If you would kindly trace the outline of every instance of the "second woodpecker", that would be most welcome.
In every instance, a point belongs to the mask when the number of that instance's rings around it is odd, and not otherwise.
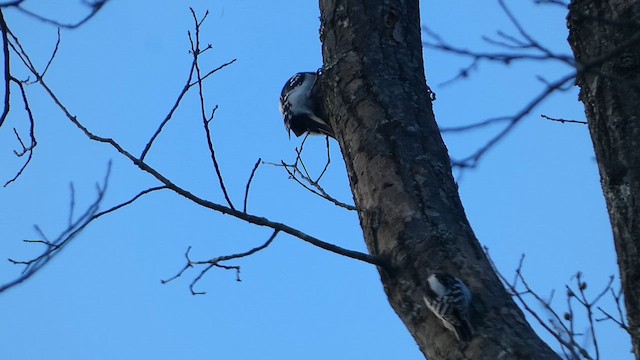
[[[435,273],[428,276],[425,296],[423,296],[424,301],[427,306],[442,322],[445,327],[453,332],[458,340],[468,342],[472,337],[473,329],[469,320],[469,310],[472,297],[471,292],[465,284],[459,279],[448,273]]]

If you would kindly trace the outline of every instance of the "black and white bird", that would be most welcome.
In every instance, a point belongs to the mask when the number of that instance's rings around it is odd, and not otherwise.
[[[445,327],[453,332],[458,340],[468,342],[472,337],[473,329],[469,320],[469,310],[472,298],[471,292],[465,284],[459,279],[448,273],[434,273],[428,277],[425,296],[423,298],[427,306],[442,322]]]
[[[285,126],[290,136],[291,130],[298,137],[307,132],[311,134],[322,134],[334,137],[333,131],[326,121],[317,116],[315,112],[314,88],[317,78],[317,73],[311,72],[300,72],[291,77],[283,87],[280,98],[280,111],[283,115]]]

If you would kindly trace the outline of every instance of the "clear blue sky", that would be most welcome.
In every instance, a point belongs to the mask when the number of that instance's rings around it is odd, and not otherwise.
[[[181,269],[188,245],[194,259],[205,259],[251,248],[264,241],[270,232],[197,207],[172,194],[160,192],[93,224],[38,276],[0,296],[0,359],[173,359],[177,358],[290,359],[421,359],[418,347],[388,304],[374,267],[334,255],[284,235],[265,251],[229,265],[242,265],[242,283],[235,282],[233,273],[213,269],[197,286],[208,295],[193,297],[187,288],[197,271],[164,286],[159,283]],[[200,14],[211,11],[201,37],[214,48],[202,61],[210,69],[237,57],[237,62],[207,82],[207,106],[220,105],[213,127],[214,142],[231,196],[240,204],[251,168],[258,157],[275,162],[292,159],[300,139],[288,139],[276,104],[283,82],[295,72],[314,70],[322,66],[317,3],[285,1],[198,1],[160,2],[148,1],[113,1],[81,29],[62,32],[62,43],[46,79],[75,116],[97,134],[114,138],[137,155],[169,109],[185,80],[190,62],[187,31],[193,29],[189,5]],[[611,233],[587,127],[542,121],[539,114],[582,120],[583,112],[575,89],[549,99],[485,158],[478,169],[466,172],[460,183],[461,196],[475,232],[502,272],[511,276],[522,253],[526,254],[525,272],[532,285],[545,295],[557,288],[555,305],[564,310],[564,286],[577,271],[584,271],[592,295],[617,271]],[[110,148],[87,140],[34,85],[27,88],[36,118],[37,145],[35,157],[19,181],[0,191],[0,258],[28,259],[41,249],[21,240],[37,238],[34,223],[52,238],[64,228],[68,218],[70,181],[74,182],[77,214],[92,201],[110,158],[114,164],[104,208],[121,202],[156,182]],[[437,94],[436,117],[441,126],[460,125],[515,112],[543,88],[536,75],[554,79],[570,69],[537,64],[503,67],[486,63],[468,80],[442,87],[467,61],[425,50],[428,83]],[[262,166],[253,181],[249,212],[287,223],[321,239],[352,249],[365,250],[356,214],[335,207],[300,189],[281,168]],[[169,124],[147,158],[150,163],[180,185],[203,197],[224,202],[209,161],[194,92]],[[469,48],[484,46],[479,37],[513,29],[494,1],[474,5],[458,0],[422,2],[422,22],[452,42]],[[535,36],[555,50],[569,52],[563,11],[556,8],[540,8],[515,0],[510,4]],[[4,17],[42,69],[55,43],[55,29],[10,10]],[[17,100],[14,113],[0,131],[0,179],[4,183],[22,165],[11,153],[17,146],[12,127],[26,134],[28,125]],[[631,359],[629,340],[611,324],[600,324],[603,359]],[[332,143],[333,162],[323,184],[333,196],[350,203],[349,185],[336,143]],[[459,157],[469,153],[491,135],[483,132],[445,137],[451,155]],[[81,7],[55,1],[29,3],[33,10],[72,19]],[[307,143],[308,162],[317,174],[321,169],[324,140],[318,136]],[[21,269],[5,261],[0,262],[0,283],[16,277]]]

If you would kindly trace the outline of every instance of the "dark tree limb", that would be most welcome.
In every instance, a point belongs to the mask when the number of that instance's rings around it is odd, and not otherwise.
[[[450,160],[435,121],[424,73],[418,0],[389,1],[381,0],[320,0],[324,68],[321,86],[324,112],[336,134],[346,165],[366,244],[370,254],[390,259],[388,270],[380,270],[380,276],[390,303],[416,341],[422,352],[430,359],[558,359],[557,355],[534,333],[492,269],[466,218],[451,171]],[[446,271],[464,280],[473,292],[473,324],[477,334],[470,343],[460,343],[441,324],[422,302],[425,280],[434,271]]]
[[[25,0],[17,0],[11,2],[3,3],[0,7],[5,8],[14,8],[26,15],[45,23],[55,26],[59,28],[74,29],[83,25],[96,15],[109,0],[104,0],[82,1],[89,8],[89,12],[76,22],[68,23],[64,23],[52,18],[37,13],[23,7],[22,4]]]
[[[4,67],[3,68],[3,79],[4,91],[3,108],[2,113],[0,116],[0,127],[2,126],[10,111],[10,83],[12,78],[10,68],[10,62],[9,41],[8,36],[9,30],[5,21],[4,16],[2,9],[0,9],[0,29],[2,37],[2,46]]]
[[[581,88],[579,99],[583,102],[600,174],[602,187],[610,218],[620,271],[628,322],[636,359],[640,359],[640,224],[640,150],[640,70],[640,2],[632,0],[614,0],[605,2],[590,0],[574,0],[571,4],[568,18],[569,42],[575,55],[579,71],[576,84]]]

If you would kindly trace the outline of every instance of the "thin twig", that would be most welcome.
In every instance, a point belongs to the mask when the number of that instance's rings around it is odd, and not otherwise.
[[[109,163],[102,187],[99,187],[96,199],[79,218],[79,219],[66,229],[53,241],[43,241],[44,244],[49,243],[47,247],[42,254],[29,261],[18,261],[10,258],[9,261],[15,264],[23,264],[25,267],[21,275],[15,279],[7,283],[0,285],[0,293],[9,289],[23,282],[35,274],[63,249],[65,245],[69,243],[91,220],[97,211],[98,207],[102,200],[107,187],[108,181],[110,175],[111,163]]]
[[[68,227],[71,227],[73,222],[75,205],[75,191],[74,187],[73,182],[69,182],[70,194],[70,201],[69,210],[68,223]]]
[[[23,13],[38,20],[51,25],[61,28],[74,29],[80,27],[96,15],[97,13],[109,0],[95,0],[92,2],[85,2],[91,9],[89,13],[84,17],[80,20],[74,23],[61,23],[60,21],[53,19],[47,17],[33,12],[20,6],[23,1],[15,1],[11,3],[4,4],[5,7],[11,6]]]
[[[536,294],[529,288],[527,284],[523,282],[525,286],[525,292],[523,293],[517,290],[515,279],[513,283],[508,281],[505,277],[496,267],[489,254],[488,248],[485,245],[484,250],[489,260],[494,271],[502,281],[512,295],[519,301],[522,306],[530,315],[534,317],[539,324],[552,336],[556,339],[561,346],[566,348],[571,354],[572,358],[578,359],[579,357],[576,351],[576,345],[571,334],[567,331],[570,338],[570,343],[563,339],[562,335],[550,327],[541,317],[536,311],[531,308],[529,304],[524,298],[523,294]],[[518,267],[516,271],[517,279],[523,281],[522,272],[522,268],[524,260],[524,253],[520,259]],[[561,326],[565,326],[557,315],[550,307],[545,307],[546,309],[551,311],[554,316],[558,319]],[[547,303],[542,301],[543,305]]]
[[[9,113],[10,109],[10,83],[11,79],[10,62],[9,43],[8,34],[9,30],[5,21],[2,9],[0,9],[0,30],[2,34],[2,42],[3,58],[4,66],[3,70],[4,78],[4,92],[5,92],[3,104],[3,110],[0,116],[0,127],[2,126]]]
[[[566,119],[557,118],[553,118],[543,114],[540,115],[540,116],[545,119],[552,121],[563,123],[569,123],[584,124],[588,124],[588,122],[586,121],[582,121]]]
[[[283,167],[291,179],[292,179],[308,191],[324,199],[329,201],[335,205],[352,211],[357,209],[356,207],[340,201],[329,195],[319,183],[321,179],[326,172],[331,162],[330,153],[329,137],[326,137],[327,160],[322,171],[315,181],[313,180],[311,175],[304,162],[302,155],[304,150],[304,146],[309,135],[308,132],[299,146],[295,149],[296,155],[294,162],[292,164],[288,164],[281,159],[280,163],[265,162],[265,164],[278,167]]]
[[[262,158],[258,158],[251,172],[250,176],[248,180],[245,188],[245,192],[243,208],[243,212],[246,213],[247,211],[247,206],[250,187],[251,184],[257,170],[259,166],[262,162]]]
[[[189,84],[192,78],[195,65],[192,63],[188,78],[187,83],[180,92],[177,98],[172,107],[167,114],[147,143],[140,156],[140,160],[144,160],[152,145],[157,137],[158,137],[165,126],[168,123],[179,106],[183,98],[186,94],[189,88]]]
[[[358,210],[355,206],[344,203],[334,198],[327,193],[319,184],[314,182],[308,177],[298,170],[299,177],[309,184],[309,185],[302,182],[296,175],[296,170],[297,168],[287,164],[282,161],[281,164],[289,175],[291,179],[295,181],[305,189],[318,196],[333,203],[334,205],[353,211]]]
[[[30,240],[27,242],[35,242],[47,245],[47,247],[42,254],[30,260],[24,261],[9,259],[12,263],[26,265],[21,275],[15,279],[7,283],[0,285],[0,293],[9,289],[25,281],[38,272],[52,259],[56,256],[79,234],[91,223],[101,217],[112,212],[131,204],[144,195],[160,190],[167,189],[165,186],[161,186],[147,189],[139,193],[132,198],[126,201],[101,212],[97,212],[104,197],[107,187],[110,175],[111,163],[109,162],[107,173],[102,184],[97,187],[97,196],[93,203],[88,207],[82,215],[69,226],[53,241],[49,241],[38,226],[35,227],[44,240]]]
[[[192,82],[194,72],[196,68],[196,64],[199,54],[192,54],[193,58],[186,83],[178,95],[172,107],[149,140],[140,156],[140,160],[144,160],[152,145],[155,140],[164,128],[180,105],[182,100],[191,88],[192,87],[204,80],[211,75],[224,68],[234,63],[236,59],[229,61],[210,71],[204,76],[196,82]]]
[[[325,173],[327,170],[329,166],[331,161],[330,152],[330,145],[329,136],[325,136],[327,153],[326,151],[327,159],[327,161],[323,169],[318,177],[314,182],[314,183],[318,184],[322,177]]]
[[[23,156],[28,153],[27,159],[19,170],[12,179],[8,180],[4,185],[5,188],[10,184],[18,179],[24,171],[30,162],[33,156],[33,152],[37,144],[35,133],[35,122],[33,114],[29,103],[28,98],[24,89],[24,85],[16,80],[12,77],[12,81],[16,82],[20,91],[25,110],[29,119],[30,127],[29,133],[31,142],[29,146],[25,146],[18,133],[14,128],[14,131],[23,149],[19,152],[14,153],[19,157]]]
[[[576,73],[572,72],[550,84],[517,113],[511,117],[507,126],[506,126],[497,134],[486,143],[482,147],[472,154],[460,160],[452,160],[452,165],[463,168],[475,168],[483,155],[501,140],[523,119],[534,109],[556,90],[575,78]]]
[[[177,274],[167,279],[161,281],[162,284],[166,284],[180,277],[190,268],[192,268],[196,265],[207,265],[192,281],[189,287],[192,295],[204,295],[206,292],[195,290],[195,286],[203,277],[206,273],[214,267],[222,268],[226,270],[235,270],[236,274],[236,281],[241,281],[240,276],[241,267],[236,265],[232,266],[221,264],[221,262],[247,257],[252,255],[268,247],[274,240],[280,231],[278,230],[274,230],[271,236],[261,245],[244,252],[221,256],[207,260],[197,261],[191,260],[189,253],[191,249],[190,245],[185,254],[186,264]]]
[[[58,51],[61,40],[60,29],[59,27],[57,30],[57,39],[54,50],[53,51],[41,75],[43,77],[45,76],[56,55]]]
[[[493,118],[484,120],[479,122],[466,125],[446,127],[439,128],[441,133],[448,133],[465,132],[470,130],[474,130],[487,127],[488,126],[496,123],[500,123],[510,121],[512,121],[512,117],[506,116],[501,117]]]
[[[199,21],[193,8],[190,8],[195,24],[195,40],[191,38],[191,34],[189,31],[189,37],[191,44],[191,50],[194,57],[195,70],[197,78],[198,92],[201,112],[201,116],[206,137],[208,147],[217,178],[225,199],[231,209],[236,210],[227,191],[219,165],[216,157],[210,130],[210,123],[213,119],[215,112],[218,107],[217,105],[212,109],[211,116],[207,118],[201,72],[199,64],[199,55],[213,47],[209,45],[204,49],[200,50],[200,26],[205,20],[208,14],[208,10]]]
[[[631,336],[631,329],[626,325],[621,303],[622,290],[621,287],[617,295],[611,287],[609,290],[616,304],[618,315],[618,319],[615,318],[609,313],[600,307],[598,305],[597,309],[602,312],[605,316],[605,318],[595,320],[599,322],[606,320],[610,320],[617,324],[621,328],[626,331]]]
[[[182,276],[185,271],[193,266],[190,259],[189,254],[190,251],[192,247],[190,246],[189,245],[184,255],[186,259],[186,265],[175,275],[167,279],[162,280],[162,278],[160,281],[163,285],[176,279]]]

